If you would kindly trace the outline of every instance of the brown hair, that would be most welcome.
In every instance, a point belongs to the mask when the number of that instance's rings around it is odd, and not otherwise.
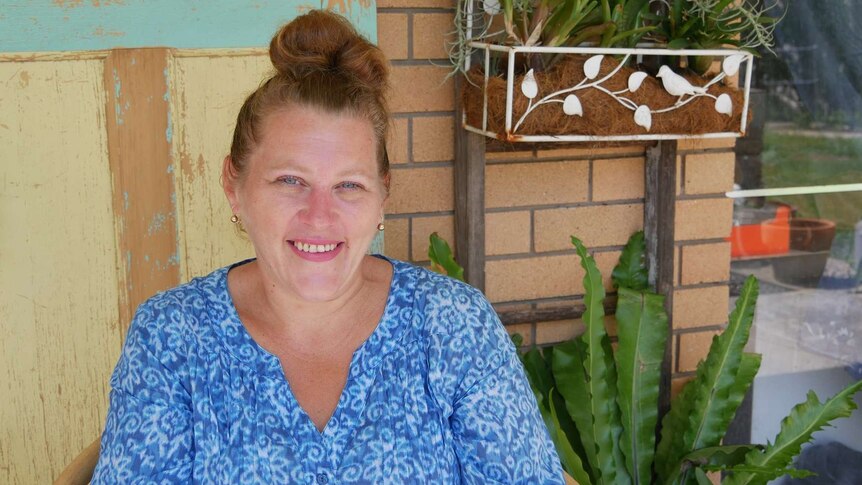
[[[294,104],[316,107],[325,111],[355,115],[367,118],[372,124],[377,142],[378,172],[388,187],[389,163],[385,148],[385,140],[389,127],[389,115],[385,100],[385,92],[388,86],[388,62],[380,49],[361,37],[345,18],[326,11],[314,10],[284,25],[270,41],[269,56],[277,72],[246,99],[238,115],[230,151],[232,172],[240,177],[245,173],[248,156],[254,147],[264,120],[269,114]]]

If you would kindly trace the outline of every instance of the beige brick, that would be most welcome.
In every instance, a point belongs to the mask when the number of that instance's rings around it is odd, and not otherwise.
[[[417,117],[413,119],[413,160],[417,162],[440,161],[451,161],[454,157],[454,119],[451,115],[441,117]]]
[[[730,137],[725,138],[697,139],[684,139],[678,141],[678,151],[688,151],[708,149],[712,149],[733,148],[736,143],[736,138]]]
[[[713,199],[701,199],[677,201],[675,209],[676,214],[675,229],[675,240],[680,241],[698,239],[725,238],[729,237],[732,224],[733,200],[725,198],[717,198]]]
[[[377,3],[377,8],[454,8],[456,3],[452,0],[379,0]]]
[[[389,100],[391,112],[450,111],[454,109],[454,78],[445,79],[450,69],[446,66],[393,66],[390,77],[391,91]]]
[[[487,261],[485,266],[486,284],[486,296],[493,302],[524,300],[564,296],[573,294],[582,293],[581,282],[583,275],[577,255],[567,255],[505,260]]]
[[[408,219],[385,219],[384,250],[384,254],[393,258],[403,260],[410,260],[408,244],[408,229],[409,223]]]
[[[450,13],[416,13],[413,17],[413,59],[448,59],[448,46],[455,38],[454,16]]]
[[[499,152],[486,152],[485,156],[487,161],[504,161],[515,160],[520,161],[527,160],[531,160],[535,158],[533,151],[501,151]]]
[[[570,236],[574,235],[583,241],[588,248],[625,244],[631,234],[643,228],[643,204],[624,204],[623,205],[591,206],[571,208],[537,210],[534,216],[534,245],[537,252],[572,249]]]
[[[727,320],[729,297],[729,286],[722,285],[713,287],[682,289],[675,290],[673,297],[673,316],[675,328],[689,328],[713,325],[723,325]]]
[[[620,251],[609,251],[605,252],[593,253],[594,258],[598,269],[602,275],[603,285],[606,291],[609,292],[613,290],[613,286],[612,273],[613,269],[619,261]],[[583,293],[583,290],[579,290],[578,293]],[[579,289],[582,285],[578,285]]]
[[[565,162],[521,163],[490,165],[486,168],[486,207],[510,207],[528,205],[569,203],[587,201],[589,163],[585,161]]]
[[[408,146],[409,131],[408,128],[408,120],[404,118],[394,118],[390,126],[390,131],[387,142],[387,152],[390,160],[390,164],[402,164],[409,161]]]
[[[594,160],[593,165],[592,201],[604,201],[622,199],[644,198],[644,158],[639,157],[625,158]]]
[[[689,194],[723,193],[732,189],[734,180],[735,156],[734,152],[722,152],[718,153],[692,154],[686,156],[685,163],[684,193]]]
[[[672,398],[678,395],[682,390],[685,385],[689,382],[694,379],[694,376],[684,376],[682,377],[673,377],[671,384],[671,394]]]
[[[733,211],[733,200],[722,197],[701,199],[678,200],[676,204],[676,240],[718,238],[728,239],[732,225]]]
[[[674,250],[673,276],[673,280],[675,285],[680,285],[680,266],[681,250],[679,247],[675,247]]]
[[[613,147],[586,147],[570,148],[542,149],[537,151],[537,157],[541,159],[558,159],[562,158],[569,159],[586,159],[598,157],[612,157],[642,155],[645,153],[645,145],[637,145],[632,145]]]
[[[415,261],[429,261],[428,255],[429,239],[431,233],[435,232],[448,243],[456,257],[455,251],[454,228],[454,217],[450,215],[445,216],[423,217],[414,217],[412,220],[412,259]]]
[[[681,156],[677,156],[675,163],[675,174],[676,180],[675,191],[675,195],[679,196],[682,191],[681,189],[684,182],[682,179],[682,166],[683,162]]]
[[[523,347],[533,346],[533,331],[532,333],[533,324],[529,323],[519,324],[509,325],[504,327],[509,335],[520,334],[523,339]]]
[[[454,208],[452,168],[447,167],[435,167],[431,168],[420,168],[400,169],[396,168],[392,170],[392,186],[386,208],[386,212],[394,214],[424,212],[450,211]]]
[[[408,18],[407,14],[397,13],[378,13],[377,20],[378,45],[384,53],[388,59],[404,59],[408,58]]]
[[[567,320],[540,322],[536,324],[536,345],[542,345],[563,342],[571,339],[583,333],[585,328],[581,319],[575,320]]]
[[[530,251],[530,211],[520,211],[518,212],[488,213],[485,218],[485,254],[492,255],[522,253]]]
[[[678,356],[679,365],[678,372],[694,371],[699,361],[705,358],[709,350],[713,337],[719,333],[711,330],[707,332],[688,333],[679,335],[680,340],[679,347],[679,358]]]
[[[713,282],[721,282],[729,280],[730,264],[730,242],[724,243],[687,245],[680,248],[682,255],[682,265],[681,284],[686,285]]]

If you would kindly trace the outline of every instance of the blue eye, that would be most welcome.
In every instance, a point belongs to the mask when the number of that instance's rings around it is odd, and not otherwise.
[[[349,190],[356,190],[362,188],[359,184],[352,182],[344,182],[340,184],[340,187]]]
[[[286,185],[298,185],[300,184],[300,180],[298,178],[291,176],[286,176],[278,178],[278,181]]]

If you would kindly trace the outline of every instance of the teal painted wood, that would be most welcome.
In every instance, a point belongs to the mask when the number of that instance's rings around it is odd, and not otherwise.
[[[0,0],[0,52],[38,52],[102,50],[116,48],[151,47],[160,46],[179,48],[231,48],[264,47],[280,25],[312,7],[328,8],[347,17],[366,38],[376,42],[376,0],[319,0],[315,3],[299,0],[130,0],[121,1],[100,0]]]

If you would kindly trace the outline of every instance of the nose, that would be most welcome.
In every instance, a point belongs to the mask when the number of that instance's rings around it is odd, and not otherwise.
[[[331,191],[314,188],[309,193],[304,207],[300,212],[300,221],[303,223],[313,227],[325,227],[331,225],[335,218],[335,203]]]

